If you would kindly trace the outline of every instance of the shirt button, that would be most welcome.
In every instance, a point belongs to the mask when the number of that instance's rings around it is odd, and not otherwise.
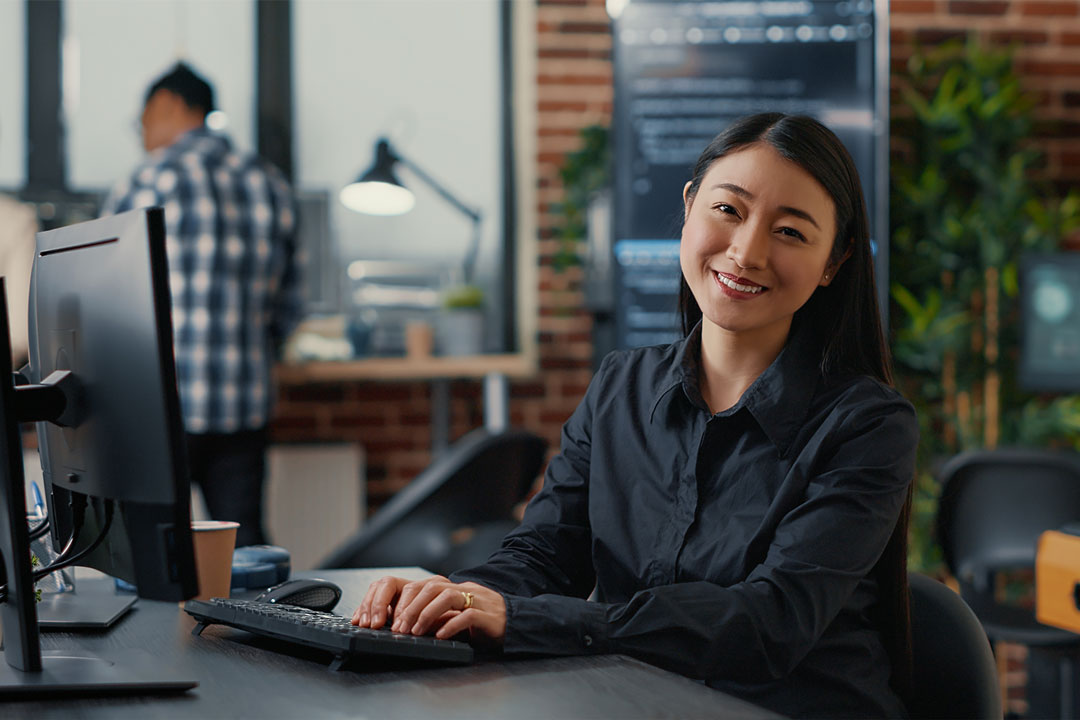
[[[587,647],[591,647],[593,643],[593,639],[592,639],[591,635],[586,635],[583,637],[584,645]]]

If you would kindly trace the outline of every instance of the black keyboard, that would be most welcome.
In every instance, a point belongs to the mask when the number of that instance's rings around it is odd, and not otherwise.
[[[190,600],[185,603],[184,610],[199,622],[192,634],[198,635],[210,624],[223,624],[256,634],[280,639],[304,646],[329,651],[335,655],[330,669],[338,669],[354,655],[374,655],[406,657],[441,663],[464,664],[473,661],[473,648],[466,643],[423,636],[416,636],[353,626],[349,618],[295,606],[238,599],[214,598],[209,601]]]

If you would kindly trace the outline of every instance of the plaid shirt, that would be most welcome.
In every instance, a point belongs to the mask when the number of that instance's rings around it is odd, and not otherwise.
[[[281,172],[256,157],[237,154],[225,137],[200,128],[184,134],[173,145],[153,153],[106,199],[103,215],[156,205],[164,208],[178,386],[186,430],[191,433],[227,433],[263,428],[268,422],[272,405],[271,368],[277,350],[300,317],[299,254],[295,239],[296,207],[289,185]]]

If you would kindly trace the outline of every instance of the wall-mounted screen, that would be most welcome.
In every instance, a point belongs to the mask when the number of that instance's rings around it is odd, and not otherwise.
[[[814,116],[835,131],[854,158],[862,178],[870,214],[881,305],[885,306],[887,282],[887,10],[872,1],[767,0],[760,2],[630,2],[613,24],[615,70],[614,173],[615,306],[617,345],[623,347],[668,342],[677,337],[678,240],[682,213],[681,192],[697,157],[712,138],[738,117],[767,110]]]

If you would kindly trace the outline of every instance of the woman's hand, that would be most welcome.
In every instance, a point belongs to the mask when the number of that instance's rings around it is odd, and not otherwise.
[[[392,631],[417,635],[430,634],[433,629],[436,637],[446,639],[465,631],[469,632],[471,643],[501,645],[505,634],[506,618],[505,602],[501,594],[472,582],[456,584],[441,576],[434,576],[417,582],[388,576],[373,583],[351,619],[353,623],[363,627],[380,628],[392,617]]]

